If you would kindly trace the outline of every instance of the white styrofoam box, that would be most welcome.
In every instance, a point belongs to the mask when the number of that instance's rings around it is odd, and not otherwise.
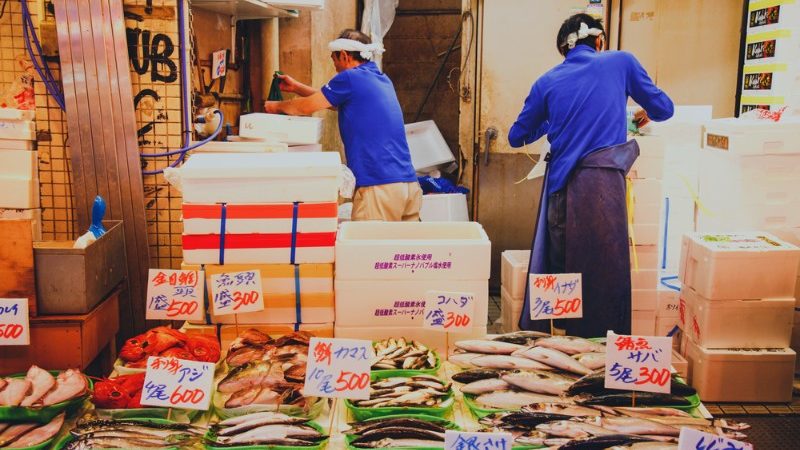
[[[638,245],[636,246],[631,246],[630,249],[631,266],[632,270],[637,270],[634,266],[634,252],[638,263],[638,270],[650,270],[655,271],[659,269],[660,265],[660,247],[655,245],[646,246]]]
[[[376,341],[392,338],[398,338],[402,337],[408,340],[415,340],[436,351],[443,360],[456,349],[454,343],[460,340],[477,339],[486,337],[487,333],[486,327],[476,327],[471,332],[457,333],[448,333],[421,328],[381,326],[371,327],[347,327],[336,324],[334,334],[338,338],[361,339]]]
[[[792,60],[796,61],[800,54],[800,32],[795,28],[781,28],[770,31],[753,33],[749,33],[746,37],[745,42],[745,52],[744,59],[745,65],[762,64],[768,64],[788,60]]]
[[[681,292],[680,300],[684,313],[680,319],[681,328],[699,345],[708,348],[783,348],[789,346],[790,342],[795,301],[794,297],[745,300],[710,300],[700,295],[692,289],[684,286]]]
[[[800,70],[800,65],[794,64],[776,64],[754,65],[750,65],[743,67],[743,76],[741,89],[743,95],[756,97],[763,96],[782,96],[800,90],[800,76],[797,75]]]
[[[338,228],[338,206],[336,202],[318,203],[300,203],[295,211],[292,203],[278,204],[228,204],[225,209],[224,227],[222,223],[223,209],[220,204],[196,204],[183,202],[182,207],[183,235],[196,235],[219,234],[223,228],[226,234],[291,234],[293,230],[297,233],[326,233],[335,234]]]
[[[773,30],[779,28],[800,26],[800,4],[794,1],[768,0],[751,0],[748,5],[747,26],[747,33],[750,34]]]
[[[194,152],[199,153],[205,152],[208,153],[261,153],[284,152],[290,151],[288,145],[284,143],[262,141],[264,142],[254,141],[211,141],[194,149]]]
[[[663,188],[662,181],[658,179],[636,179],[631,181],[634,203],[637,204],[660,204],[663,200]]]
[[[224,253],[224,263],[229,264],[288,264],[291,259],[291,249],[287,246],[277,248],[225,248]],[[294,263],[299,264],[305,264],[318,263],[325,264],[334,262],[334,247],[296,247]],[[188,264],[220,264],[220,252],[218,248],[204,249],[206,248],[189,249],[186,240],[192,235],[183,235],[183,259]]]
[[[796,205],[788,202],[777,204],[760,203],[739,204],[735,210],[733,205],[708,202],[706,206],[711,213],[698,213],[696,227],[697,231],[710,232],[734,232],[742,230],[770,230],[778,228],[800,227],[800,208]]]
[[[639,147],[640,153],[640,157],[663,159],[665,155],[665,138],[662,136],[636,136],[634,137]]]
[[[42,241],[42,226],[41,209],[10,209],[0,208],[0,219],[20,219],[31,220],[32,230],[32,236],[34,241]]]
[[[426,121],[408,124],[405,125],[405,131],[413,166],[417,172],[427,172],[441,165],[449,163],[454,161],[453,154],[433,120]]]
[[[658,292],[655,287],[651,289],[632,289],[632,310],[655,310],[658,305]]]
[[[705,149],[725,150],[732,154],[747,155],[800,153],[800,142],[797,138],[800,133],[800,119],[786,118],[778,122],[763,120],[751,120],[732,118],[714,119],[706,124],[703,143]]]
[[[465,222],[469,221],[469,217],[466,194],[452,193],[454,194],[433,194],[423,195],[420,213],[421,222]]]
[[[33,151],[21,150],[0,150],[0,176],[30,178],[34,178],[38,170],[37,159],[37,153]]]
[[[672,367],[679,375],[683,380],[688,380],[688,372],[689,374],[688,362],[680,353],[673,349],[672,356]]]
[[[756,299],[761,298],[788,297],[793,295],[800,261],[800,248],[785,242],[767,233],[746,232],[717,234],[693,233],[684,236],[681,249],[680,279],[684,286],[691,287],[704,297],[715,300]]]
[[[631,245],[642,246],[654,246],[658,244],[663,226],[661,223],[651,223],[647,224],[633,223],[633,235],[629,237]]]
[[[528,270],[530,258],[531,250],[506,250],[501,253],[501,287],[506,290],[510,297],[514,299],[524,300],[525,290],[528,277]]]
[[[265,138],[289,144],[316,144],[320,142],[322,127],[322,118],[260,113],[252,113],[240,116],[240,124],[239,128],[240,136],[247,138]]]
[[[791,402],[796,353],[790,349],[709,349],[699,346],[690,340],[686,343],[685,356],[689,364],[689,382],[698,392],[703,401],[714,402]]]
[[[315,8],[319,9],[324,8],[325,0],[270,0],[269,5],[283,8],[287,9],[302,8]]]
[[[322,152],[320,153],[261,153],[235,154],[194,154],[179,170],[183,201],[190,203],[280,203],[303,202],[329,202],[338,200],[338,191],[341,180],[341,159],[338,152]]]
[[[424,320],[424,308],[429,291],[439,291],[472,294],[475,307],[473,318],[476,326],[486,326],[488,319],[488,280],[423,280],[411,282],[405,280],[379,281],[337,280],[335,284],[336,314],[335,324],[346,326],[394,326],[421,327]]]
[[[36,135],[35,122],[31,121],[9,120],[0,120],[0,139],[7,140],[23,140],[36,141]]]
[[[37,153],[33,151],[21,150],[1,150],[0,155],[0,208],[23,209],[34,209],[39,207],[39,194],[37,158]]]
[[[307,145],[293,145],[288,147],[288,152],[319,152],[323,151],[321,144],[309,144]]]
[[[521,316],[524,305],[524,300],[522,299],[513,298],[503,285],[501,288],[501,297],[500,316],[502,320],[502,333],[508,333],[520,330],[519,325],[519,320]]]
[[[34,141],[29,140],[15,139],[6,139],[2,136],[0,136],[0,150],[21,150],[32,151],[34,147]]]
[[[800,168],[800,154],[781,155],[742,156],[716,151],[703,151],[699,160],[704,174],[699,180],[699,198],[734,204],[743,203],[779,202],[798,200],[796,185]]]
[[[336,280],[484,280],[490,277],[491,244],[482,226],[476,222],[386,222],[369,221],[344,223],[340,226],[336,242]]]
[[[635,335],[651,336],[654,335],[655,327],[655,310],[632,310],[632,314],[631,333]]]
[[[0,107],[0,120],[5,121],[30,121],[34,120],[35,116],[35,110],[23,110],[14,108],[10,108]]]
[[[648,270],[640,268],[638,271],[632,268],[631,275],[631,284],[632,290],[652,290],[656,289],[659,283],[659,278],[660,272],[657,270]]]
[[[649,157],[640,155],[636,160],[627,175],[629,178],[636,179],[663,179],[664,163],[663,157]]]
[[[669,288],[665,286],[660,285],[657,291],[657,316],[660,318],[679,318],[680,292]]]
[[[662,203],[658,202],[653,203],[649,203],[635,204],[633,208],[633,224],[656,224],[661,222]],[[642,180],[646,182],[650,180]]]

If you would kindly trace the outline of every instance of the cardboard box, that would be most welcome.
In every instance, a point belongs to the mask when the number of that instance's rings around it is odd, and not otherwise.
[[[654,290],[658,288],[660,272],[657,270],[651,270],[641,269],[637,271],[632,269],[631,276],[631,284],[632,290]]]
[[[632,192],[635,205],[644,204],[660,204],[663,199],[663,185],[661,179],[634,179],[631,183]]]
[[[689,371],[688,362],[678,351],[673,350],[672,357],[672,367],[679,375],[683,380],[688,380],[688,375]]]
[[[507,250],[501,253],[501,284],[511,298],[516,299],[524,299],[525,289],[529,275],[528,270],[530,258],[531,250]]]
[[[502,333],[508,333],[520,330],[519,326],[519,322],[524,306],[524,299],[518,299],[512,298],[510,294],[503,285],[501,288],[501,300],[500,313],[502,320]]]
[[[643,245],[639,245],[630,247],[631,267],[633,271],[637,268],[634,265],[634,252],[637,261],[638,261],[638,270],[658,270],[660,267],[660,247],[656,245],[651,245],[647,246]]]
[[[0,219],[22,219],[31,221],[32,229],[32,235],[33,241],[38,241],[42,240],[42,220],[41,209],[12,209],[0,208]]]
[[[631,332],[635,335],[653,336],[655,329],[655,310],[633,310],[632,315]]]
[[[663,228],[663,224],[659,223],[647,224],[634,223],[633,228],[633,234],[629,236],[630,242],[631,245],[642,246],[653,246],[658,245],[660,238],[661,232]]]
[[[632,306],[633,310],[653,310],[657,309],[658,303],[658,290],[654,288],[652,289],[638,289],[632,290]]]
[[[476,327],[472,332],[458,333],[448,333],[420,328],[398,327],[344,327],[337,324],[335,328],[335,337],[341,338],[364,339],[374,341],[403,337],[407,339],[415,340],[436,351],[443,358],[455,351],[455,342],[460,340],[485,338],[487,332],[486,327]]]

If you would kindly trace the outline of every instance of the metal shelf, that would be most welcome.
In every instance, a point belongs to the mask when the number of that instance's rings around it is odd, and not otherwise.
[[[262,19],[271,18],[295,18],[299,16],[299,12],[295,10],[285,9],[270,5],[269,3],[259,0],[191,0],[191,7],[205,10],[227,15],[233,16],[234,20]]]

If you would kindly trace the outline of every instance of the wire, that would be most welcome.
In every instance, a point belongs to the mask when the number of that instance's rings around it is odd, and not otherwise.
[[[58,83],[49,68],[48,64],[44,59],[41,45],[37,35],[35,29],[28,7],[27,0],[20,0],[23,19],[23,31],[25,39],[26,48],[36,71],[44,84],[47,91],[53,98],[62,110],[66,112],[64,96],[58,86]],[[30,43],[33,40],[38,53],[34,52]],[[41,64],[37,58],[37,53],[41,59]],[[44,71],[41,69],[44,65]]]
[[[140,156],[144,158],[164,157],[179,154],[179,158],[169,165],[168,167],[172,168],[176,167],[184,160],[186,153],[208,143],[216,138],[222,130],[222,126],[224,122],[224,114],[219,110],[214,112],[220,116],[220,121],[215,131],[211,135],[204,139],[195,143],[180,149],[156,154],[141,154]],[[158,170],[148,171],[142,171],[142,175],[155,175],[163,173],[163,169]]]

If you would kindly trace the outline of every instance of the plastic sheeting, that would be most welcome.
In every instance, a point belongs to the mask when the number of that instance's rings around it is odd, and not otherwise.
[[[365,0],[365,5],[363,14],[361,31],[371,37],[373,43],[383,43],[383,39],[391,27],[395,18],[395,12],[400,0]],[[377,55],[373,61],[382,69],[382,55]]]

